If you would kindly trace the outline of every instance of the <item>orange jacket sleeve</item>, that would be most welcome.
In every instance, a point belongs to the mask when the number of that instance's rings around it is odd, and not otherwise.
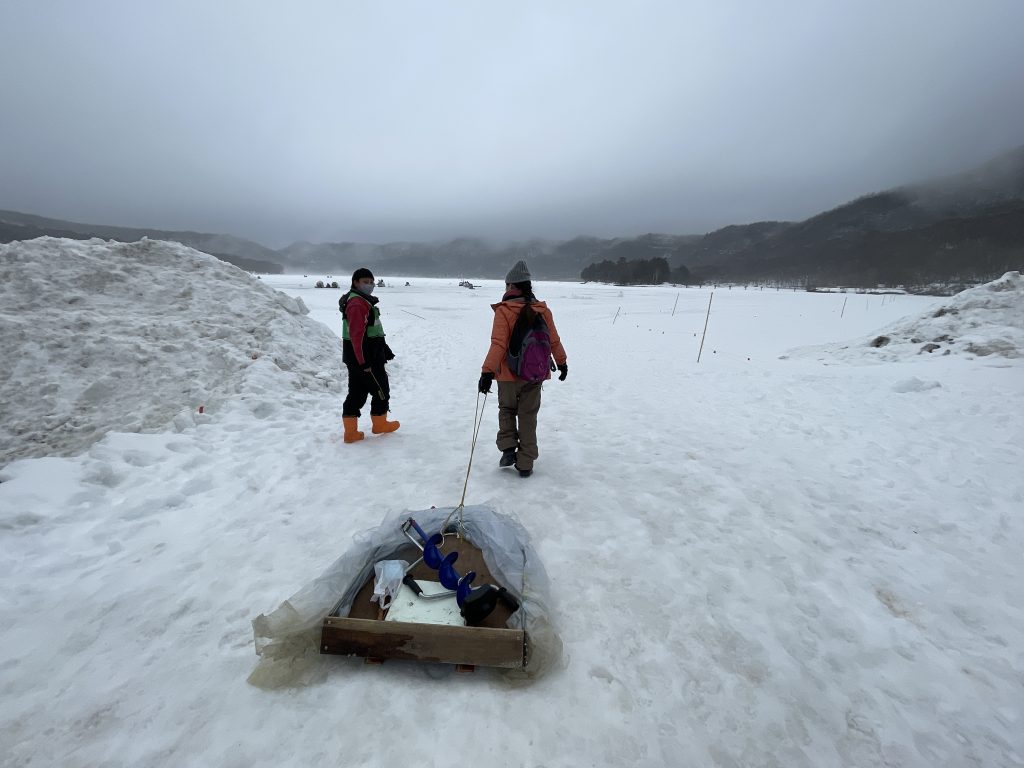
[[[567,362],[567,356],[554,322],[550,309],[545,308],[544,313],[544,319],[547,324],[549,333],[552,351],[552,355],[557,365],[561,365]]]
[[[498,374],[506,358],[510,338],[516,315],[499,305],[495,312],[491,335],[491,342],[482,367],[482,372],[489,372]]]

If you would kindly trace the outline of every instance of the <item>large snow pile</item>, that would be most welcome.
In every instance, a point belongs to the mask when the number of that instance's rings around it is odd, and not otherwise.
[[[906,360],[911,357],[961,355],[969,357],[998,356],[1015,359],[1024,356],[1024,279],[1019,272],[1013,271],[992,282],[963,291],[942,304],[923,314],[905,318],[884,329],[855,341],[799,348],[789,353],[788,357],[811,357],[821,359],[838,359],[846,362]]]
[[[178,427],[188,426],[197,407],[214,405],[232,395],[265,390],[264,376],[287,376],[295,388],[323,388],[338,380],[341,364],[340,343],[330,330],[310,318],[302,300],[286,296],[239,269],[209,255],[175,243],[147,240],[131,243],[44,238],[0,246],[0,341],[6,357],[0,369],[0,466],[18,457],[76,454],[112,430],[131,432],[163,430],[177,417]]]

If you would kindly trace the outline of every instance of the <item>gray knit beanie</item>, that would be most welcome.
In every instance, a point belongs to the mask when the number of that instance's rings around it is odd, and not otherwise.
[[[520,260],[510,269],[505,278],[505,284],[513,284],[528,281],[532,279],[528,268],[524,260]]]

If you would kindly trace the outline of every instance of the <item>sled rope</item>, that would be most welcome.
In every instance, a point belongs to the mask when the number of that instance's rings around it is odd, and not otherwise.
[[[481,404],[480,395],[478,391],[476,405],[474,413],[474,423],[469,460],[461,499],[457,507],[455,507],[445,520],[441,528],[443,532],[446,528],[453,515],[458,511],[458,536],[463,538],[465,533],[463,521],[463,513],[467,488],[472,466],[473,457],[483,419],[488,393],[483,393],[483,400]]]

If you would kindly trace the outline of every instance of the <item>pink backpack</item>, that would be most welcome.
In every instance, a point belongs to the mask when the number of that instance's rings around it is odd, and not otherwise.
[[[510,369],[519,379],[532,383],[537,383],[546,380],[552,367],[550,335],[547,325],[541,314],[536,312],[533,327],[528,327],[522,310],[512,331],[507,357],[507,361]]]

